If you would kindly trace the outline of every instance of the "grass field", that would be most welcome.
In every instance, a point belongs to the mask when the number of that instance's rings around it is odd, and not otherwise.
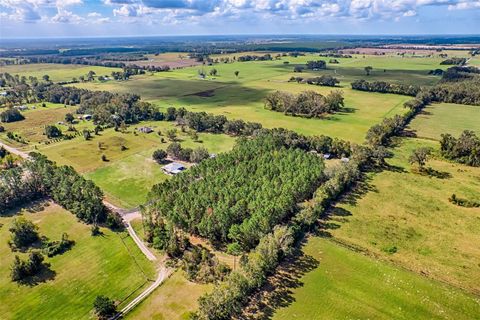
[[[33,76],[40,80],[41,80],[44,75],[49,75],[51,81],[56,82],[67,81],[71,81],[74,77],[78,79],[78,77],[87,75],[89,71],[94,71],[97,76],[104,75],[110,76],[113,71],[121,71],[121,68],[115,68],[96,66],[90,66],[66,64],[27,64],[23,65],[16,65],[0,66],[0,72],[4,73],[5,72],[13,75],[17,74],[20,76],[27,76],[25,77]]]
[[[407,268],[480,294],[480,288],[476,279],[480,279],[480,247],[476,244],[480,243],[480,208],[466,208],[457,206],[449,202],[448,198],[454,193],[460,197],[480,201],[480,169],[433,159],[427,162],[427,166],[436,170],[443,178],[424,175],[412,172],[408,159],[413,149],[423,145],[438,149],[438,143],[429,140],[413,139],[402,139],[399,146],[394,150],[395,156],[387,161],[392,167],[378,174],[372,174],[365,185],[361,186],[361,191],[347,198],[333,210],[331,219],[327,225],[331,234],[336,238],[366,249]]]
[[[277,310],[273,315],[273,320],[308,319],[312,320],[323,319],[457,319],[475,319],[480,312],[480,303],[478,299],[451,288],[417,275],[344,248],[331,241],[321,238],[310,238],[303,250],[306,256],[302,260],[310,260],[309,264],[314,266],[311,260],[316,261],[317,266],[299,278],[287,273],[285,285],[290,283],[294,286],[286,289],[292,296],[281,301],[289,306]]]
[[[46,108],[40,107],[40,104],[33,104],[37,106],[37,108],[33,110],[32,109],[22,112],[25,118],[24,120],[8,123],[2,123],[6,131],[11,131],[19,135],[26,140],[29,146],[24,145],[19,147],[30,149],[32,147],[30,146],[49,140],[44,134],[46,124],[47,125],[55,124],[60,121],[64,121],[67,113],[75,114],[76,107],[68,106],[66,107],[61,104],[46,103]],[[6,133],[1,133],[0,137],[7,142]],[[65,126],[58,126],[61,130],[66,131],[67,127]],[[11,144],[15,145],[15,141],[7,141]],[[82,127],[82,124],[77,127]]]
[[[115,233],[103,228],[104,236],[94,237],[90,236],[90,227],[77,221],[73,215],[56,205],[51,205],[34,213],[24,212],[24,216],[39,226],[40,235],[45,236],[53,240],[58,240],[63,232],[67,232],[69,236],[75,243],[71,250],[55,257],[46,259],[55,273],[54,277],[31,287],[18,285],[10,281],[10,266],[13,260],[14,256],[7,244],[10,234],[8,229],[13,217],[0,217],[0,297],[0,319],[92,319],[92,305],[96,296],[101,294],[106,295],[119,302],[121,308],[129,298],[132,293],[136,293],[147,284],[146,278],[154,279],[154,266],[143,256],[127,233]],[[27,254],[19,254],[23,257]]]
[[[439,140],[442,133],[449,133],[455,136],[459,136],[462,131],[467,129],[472,130],[478,135],[480,134],[480,107],[476,106],[443,103],[439,104],[433,104],[426,107],[423,112],[416,116],[409,128],[414,131],[418,137]]]
[[[177,271],[149,296],[143,301],[130,313],[124,318],[128,320],[132,319],[137,320],[184,320],[189,319],[189,315],[198,308],[198,297],[212,289],[212,285],[203,285],[187,281],[181,271]]]

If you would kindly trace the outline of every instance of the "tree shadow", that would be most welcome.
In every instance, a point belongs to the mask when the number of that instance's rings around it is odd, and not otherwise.
[[[9,209],[4,212],[3,211],[0,215],[2,217],[12,217],[18,215],[22,213],[22,211],[25,211],[29,213],[36,213],[41,212],[50,205],[50,200],[45,198],[40,198],[42,199],[35,200],[31,202],[27,199],[26,198],[25,203],[23,203],[16,207]]]
[[[56,272],[54,270],[50,269],[50,264],[48,263],[43,263],[40,270],[39,271],[36,275],[27,277],[17,282],[21,285],[32,287],[37,285],[41,283],[44,283],[48,281],[54,280],[56,276]]]
[[[416,170],[413,172],[423,176],[425,176],[432,177],[440,179],[448,179],[452,178],[452,175],[448,172],[444,172],[436,170],[430,167],[428,167],[420,170]]]
[[[269,278],[261,290],[250,298],[250,302],[248,306],[237,319],[252,320],[263,320],[270,319],[278,308],[282,308],[287,307],[295,301],[293,294],[293,290],[304,285],[301,279],[305,274],[315,269],[320,265],[319,261],[311,256],[304,253],[298,248],[295,253],[282,263],[277,269],[274,275]]]

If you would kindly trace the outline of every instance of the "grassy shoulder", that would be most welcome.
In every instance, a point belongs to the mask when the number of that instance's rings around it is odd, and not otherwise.
[[[155,278],[154,266],[143,256],[127,233],[114,233],[106,229],[102,229],[104,235],[96,237],[90,236],[90,227],[77,221],[73,215],[55,204],[51,204],[44,208],[29,208],[31,212],[25,211],[21,214],[39,226],[39,234],[53,240],[59,239],[64,231],[75,243],[71,250],[61,255],[46,259],[55,273],[52,277],[31,287],[18,285],[10,280],[10,265],[16,253],[12,253],[7,244],[10,235],[8,228],[14,216],[0,216],[0,257],[0,301],[0,318],[11,319],[26,319],[35,314],[35,319],[88,319],[92,317],[92,305],[96,295],[106,295],[119,302],[121,308],[132,298],[132,294],[138,293],[141,289],[150,283],[146,280]]]
[[[431,280],[352,251],[324,238],[311,237],[303,249],[305,256],[302,260],[317,261],[309,263],[314,267],[297,277],[294,273],[289,275],[292,286],[287,287],[290,298],[285,299],[287,306],[276,311],[273,316],[273,320],[292,319],[446,319],[474,319],[480,312],[479,299]]]
[[[480,276],[480,248],[475,244],[480,243],[480,209],[459,207],[449,202],[448,198],[453,194],[460,197],[478,201],[480,186],[480,169],[434,159],[428,161],[427,165],[438,172],[438,177],[419,174],[413,171],[408,159],[413,149],[421,146],[438,147],[437,143],[429,140],[413,139],[408,138],[400,140],[400,144],[394,151],[394,157],[388,160],[391,169],[370,175],[366,183],[360,188],[360,192],[347,198],[333,210],[328,231],[336,238],[366,249],[378,255],[424,275],[479,293],[477,280]]]

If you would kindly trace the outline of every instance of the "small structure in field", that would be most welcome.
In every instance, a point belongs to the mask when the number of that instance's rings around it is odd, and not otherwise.
[[[167,174],[174,175],[179,173],[185,170],[186,168],[185,166],[179,163],[173,162],[169,164],[162,167],[163,172]]]
[[[139,131],[143,133],[149,133],[153,132],[153,129],[149,127],[145,126],[143,127],[141,127],[137,129]]]
[[[87,121],[92,119],[92,115],[88,114],[86,114],[82,116],[83,121],[84,120],[88,120]]]
[[[331,155],[330,153],[325,153],[324,155],[323,153],[323,158],[326,160],[330,159]]]
[[[15,109],[22,111],[28,110],[29,109],[28,106],[24,105],[19,105],[21,106],[14,106]]]
[[[343,163],[347,163],[351,160],[350,159],[346,157],[342,157],[341,160]]]

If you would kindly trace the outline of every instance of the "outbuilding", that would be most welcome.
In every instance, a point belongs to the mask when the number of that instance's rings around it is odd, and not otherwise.
[[[163,172],[167,174],[174,175],[179,173],[185,170],[186,168],[185,166],[179,163],[173,162],[169,164],[162,167]]]

